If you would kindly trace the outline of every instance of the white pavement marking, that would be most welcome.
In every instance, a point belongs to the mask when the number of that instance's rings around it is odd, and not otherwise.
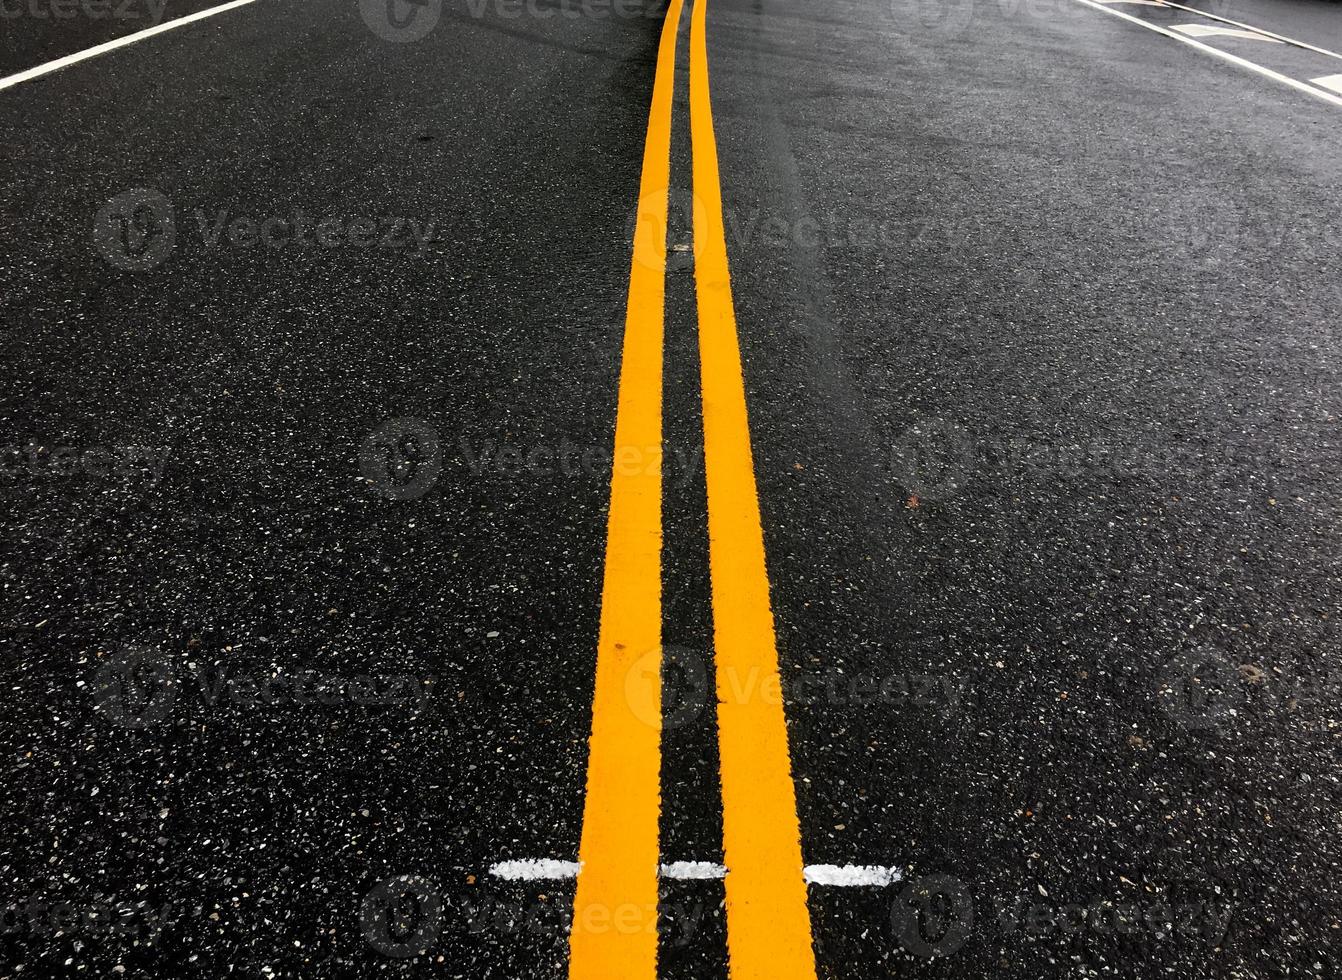
[[[77,63],[193,22],[251,3],[256,0],[234,0],[228,3],[166,22],[151,28],[107,42],[85,50],[0,79],[0,91],[18,84],[59,70]]]
[[[546,880],[576,878],[581,866],[576,862],[572,862],[544,859],[506,861],[494,864],[489,870],[490,874],[503,879],[515,881]]]
[[[884,887],[903,879],[900,869],[880,866],[852,865],[808,865],[803,870],[803,876],[809,884],[836,887]],[[489,867],[489,875],[511,881],[563,880],[576,878],[580,867],[579,863],[546,859],[501,861]],[[678,861],[661,865],[660,874],[663,878],[679,880],[716,880],[725,878],[727,872],[724,866],[709,862]]]
[[[1181,4],[1172,0],[1164,0],[1163,5],[1197,14],[1202,17],[1250,30],[1290,45],[1295,46],[1337,59],[1342,60],[1342,54],[1326,49],[1261,28]]]
[[[724,878],[726,871],[724,866],[708,862],[688,862],[683,861],[661,865],[661,876],[672,879],[689,880],[711,880]]]
[[[884,887],[901,880],[902,874],[898,869],[875,866],[853,866],[811,865],[804,868],[804,875],[807,882],[811,884],[842,887],[858,887],[867,886]]]
[[[1225,36],[1261,41],[1268,43],[1282,43],[1281,41],[1252,30],[1245,30],[1198,24],[1190,24],[1186,25],[1174,25],[1172,29],[1194,37]]]
[[[1114,9],[1094,0],[1075,0],[1077,2],[1140,26],[1281,83],[1338,107],[1342,107],[1342,98],[1302,81],[1290,77],[1240,57],[1121,11]]]
[[[1335,74],[1318,77],[1310,80],[1315,84],[1332,90],[1336,92],[1342,93],[1342,74]]]
[[[1121,3],[1137,5],[1143,5],[1159,7],[1166,6],[1161,0],[1099,0],[1103,3]]]

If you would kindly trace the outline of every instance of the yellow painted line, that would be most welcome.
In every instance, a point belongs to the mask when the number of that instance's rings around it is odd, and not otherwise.
[[[718,158],[713,125],[706,45],[706,0],[695,0],[690,53],[690,104],[694,193],[698,200],[694,220],[699,329],[723,809],[729,963],[731,980],[815,980],[816,974],[795,796],[780,685],[777,651],[725,237]]]
[[[662,375],[667,217],[676,39],[684,0],[671,0],[661,37],[644,155],[621,366],[585,808],[570,946],[570,980],[655,980],[657,969],[657,923],[660,801],[662,465],[621,466],[629,451],[645,459],[648,447],[662,447]]]

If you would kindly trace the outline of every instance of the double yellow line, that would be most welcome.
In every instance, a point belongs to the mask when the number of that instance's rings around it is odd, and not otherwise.
[[[722,791],[729,961],[732,980],[812,980],[816,977],[795,796],[780,688],[776,642],[729,269],[708,74],[705,0],[694,0],[690,42],[690,126],[693,151],[694,231]],[[613,470],[583,834],[570,947],[570,980],[656,980],[657,964],[661,709],[661,465],[636,474]],[[626,320],[615,438],[615,459],[623,450],[662,445],[661,430],[667,212],[677,36],[685,0],[670,0],[660,44],[645,148]]]

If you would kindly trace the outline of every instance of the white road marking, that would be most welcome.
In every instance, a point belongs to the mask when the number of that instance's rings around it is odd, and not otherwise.
[[[880,866],[848,865],[807,865],[802,872],[808,884],[835,887],[884,887],[903,879],[900,869]],[[563,880],[576,878],[580,867],[579,863],[546,859],[504,861],[494,864],[488,870],[492,876],[511,881]],[[662,878],[680,880],[716,880],[726,878],[726,867],[710,862],[678,861],[661,865],[660,874]]]
[[[1250,30],[1290,45],[1295,46],[1337,59],[1342,60],[1342,54],[1260,28],[1254,26],[1181,4],[1172,0],[1164,0],[1163,5],[1197,14],[1202,17]]]
[[[1161,0],[1099,0],[1103,3],[1121,3],[1137,5],[1145,5],[1159,7],[1166,6]]]
[[[1282,43],[1281,41],[1252,30],[1245,30],[1198,24],[1190,24],[1186,25],[1174,25],[1172,29],[1194,37],[1225,36],[1261,41],[1268,43]]]
[[[865,886],[884,887],[901,880],[902,874],[899,869],[876,866],[854,866],[810,865],[804,869],[805,880],[810,884],[841,887],[861,887]]]
[[[251,3],[256,0],[233,0],[225,4],[169,21],[151,28],[107,42],[85,50],[0,79],[0,91],[26,81],[39,77],[170,30]]]
[[[682,862],[661,865],[661,876],[672,879],[689,880],[711,880],[724,878],[726,873],[725,867],[709,862]]]
[[[1338,107],[1342,107],[1342,98],[1302,81],[1290,77],[1230,53],[1203,43],[1185,35],[1170,30],[1119,10],[1114,9],[1094,0],[1075,0],[1077,2],[1160,34],[1288,86]]]
[[[580,868],[579,863],[546,859],[536,860],[516,860],[497,863],[490,867],[489,872],[493,876],[513,881],[550,880],[570,878],[576,878]]]
[[[1318,77],[1310,80],[1315,84],[1329,89],[1336,92],[1342,93],[1342,74],[1335,74]]]

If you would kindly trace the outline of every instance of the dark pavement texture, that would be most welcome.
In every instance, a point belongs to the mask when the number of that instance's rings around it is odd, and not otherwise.
[[[1338,445],[1334,340],[1339,292],[1329,257],[1338,240],[1337,111],[1081,5],[1053,4],[1045,16],[976,3],[968,20],[929,31],[899,8],[743,3],[719,6],[713,51],[727,202],[745,225],[793,229],[771,243],[744,233],[733,251],[773,580],[793,689],[810,674],[935,679],[922,703],[850,693],[790,714],[809,860],[906,862],[910,876],[947,875],[965,931],[923,925],[947,956],[929,960],[898,941],[887,895],[823,892],[819,955],[837,977],[1336,976],[1338,965],[1336,702]],[[1237,715],[1185,698],[1190,675],[1223,685]],[[1102,915],[1065,914],[1065,909],[1132,908],[1139,922],[1126,934]],[[1161,929],[1162,905],[1186,911],[1184,926]]]
[[[0,962],[25,964],[25,975],[106,974],[119,962],[138,975],[369,976],[400,972],[476,977],[556,974],[565,936],[538,917],[540,935],[495,936],[492,911],[540,899],[489,885],[482,868],[507,856],[572,855],[578,841],[608,467],[593,456],[609,449],[628,263],[627,214],[636,194],[656,21],[475,19],[453,7],[423,41],[394,45],[371,33],[354,5],[257,4],[134,49],[4,93],[0,130],[25,156],[4,190],[5,380],[0,409],[6,447],[46,446],[38,463],[15,462],[5,481],[6,756],[0,877],[12,900],[182,902],[192,909],[155,944],[15,932]],[[431,959],[406,965],[375,950],[359,929],[362,897],[388,875],[422,875],[487,910],[453,915]],[[171,204],[177,237],[161,266],[140,273],[112,267],[95,244],[94,216],[110,198],[135,187],[157,191]],[[128,648],[154,650],[180,682],[166,716],[138,728],[93,707],[102,665]],[[441,468],[399,501],[383,495],[387,466],[360,466],[369,434],[402,417],[436,430]],[[302,692],[259,707],[217,691],[218,675],[257,679],[308,671],[331,681],[333,705]],[[162,475],[90,476],[82,454],[99,446],[161,459]],[[268,248],[234,221],[294,218],[330,225]],[[387,689],[402,676],[431,684],[427,707]],[[340,679],[377,678],[376,697],[340,692]],[[67,477],[48,461],[62,447],[81,454]],[[432,241],[416,245],[398,219],[433,228]],[[348,241],[359,219],[375,223],[372,245]],[[209,244],[221,211],[230,228]]]
[[[175,19],[220,5],[216,0],[5,0],[0,5],[0,75],[8,75],[85,50],[100,44],[170,22]]]
[[[145,976],[562,978],[570,883],[498,884],[485,869],[508,858],[577,857],[624,295],[660,7],[601,17],[569,4],[445,4],[425,36],[400,44],[369,28],[367,4],[260,2],[0,94],[0,222],[3,661],[0,977]],[[1342,444],[1338,430],[1339,110],[1075,2],[711,0],[710,49],[726,216],[807,861],[900,866],[908,887],[811,890],[820,977],[1334,977],[1342,973],[1338,764]],[[670,647],[663,848],[667,860],[720,860],[691,255],[679,252],[668,273],[666,635]],[[725,977],[720,882],[665,887],[664,976]],[[123,27],[84,19],[64,33],[29,21],[5,31],[5,73],[105,40]],[[1326,46],[1331,19],[1317,2],[1246,0],[1227,15]],[[408,938],[385,933],[386,880],[400,875],[443,904],[441,930]],[[689,242],[688,136],[677,111],[671,242]],[[1281,62],[1297,78],[1336,70],[1329,58]],[[126,193],[139,213],[125,225],[106,206]],[[1160,24],[1196,15],[1123,5]],[[1301,58],[1251,41],[1245,58]]]

